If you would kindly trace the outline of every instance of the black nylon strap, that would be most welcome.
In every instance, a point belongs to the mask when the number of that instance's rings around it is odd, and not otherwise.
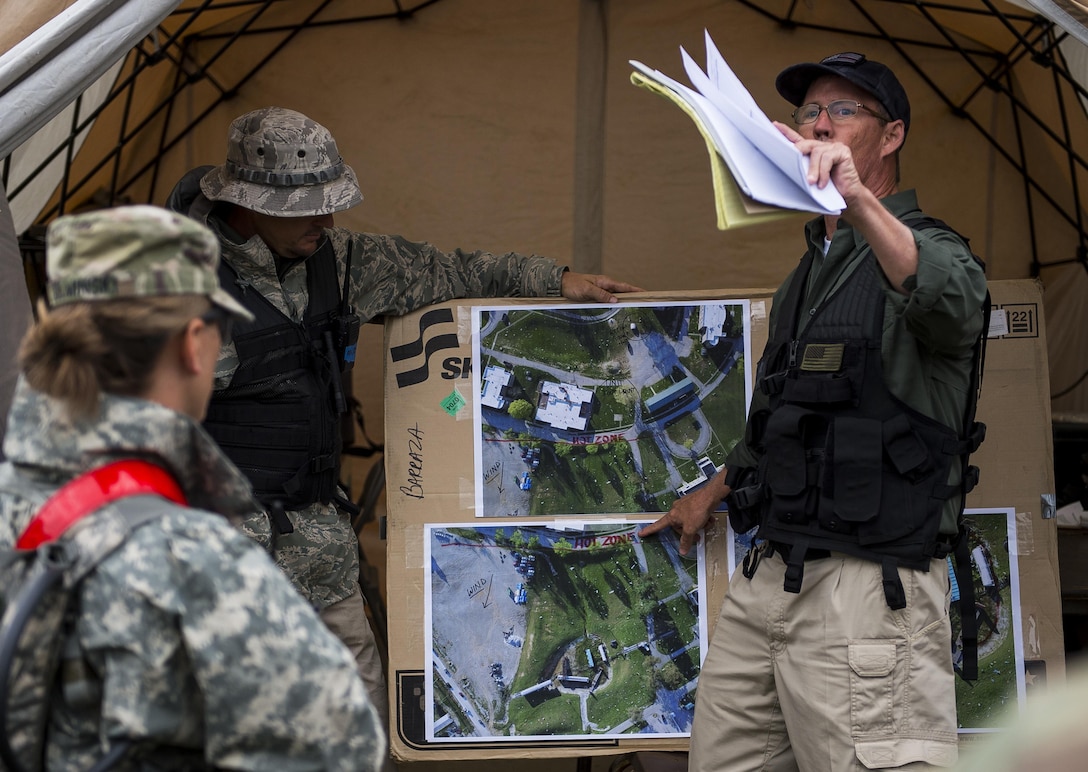
[[[787,567],[784,580],[783,589],[794,594],[800,593],[804,572],[804,560],[809,546],[807,540],[801,540],[791,545],[788,558],[786,558]]]
[[[954,569],[960,592],[959,604],[961,623],[961,634],[963,658],[959,673],[964,680],[973,681],[978,679],[978,626],[975,606],[974,583],[970,552],[967,536],[961,532],[954,550]]]
[[[886,557],[882,562],[882,582],[887,605],[895,611],[906,607],[905,591],[897,567],[897,562],[894,558]]]
[[[278,172],[270,170],[245,167],[228,160],[225,164],[225,168],[229,176],[239,180],[278,187],[293,187],[303,185],[323,184],[337,179],[343,174],[344,164],[340,158],[326,168],[310,171],[296,172]]]

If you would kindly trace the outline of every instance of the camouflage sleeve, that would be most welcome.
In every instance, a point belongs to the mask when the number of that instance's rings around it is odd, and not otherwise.
[[[352,254],[350,289],[354,305],[364,322],[378,315],[401,315],[430,304],[461,297],[559,297],[563,268],[548,258],[510,253],[498,255],[481,251],[471,252],[460,250],[445,252],[426,242],[413,242],[398,236],[353,233],[344,229],[336,229],[331,233],[338,255]]]
[[[10,496],[0,495],[0,549],[7,549],[13,547],[20,535],[35,513],[36,509],[30,502]]]
[[[292,533],[278,535],[274,557],[276,564],[300,594],[314,606],[320,608],[340,601],[358,592],[359,561],[356,535],[351,525],[350,518],[333,505],[317,502],[301,510],[293,510],[286,513],[295,528]],[[240,531],[256,542],[267,552],[271,553],[272,537],[268,515],[264,512],[257,512],[239,522]]]
[[[214,390],[221,390],[228,387],[239,364],[239,360],[234,343],[231,342],[221,347],[215,370],[214,381]]]
[[[106,673],[102,711],[103,728],[110,736],[151,737],[166,731],[174,744],[204,746],[206,760],[217,767],[236,769],[377,769],[385,751],[385,738],[349,651],[328,629],[261,550],[220,517],[181,509],[179,514],[141,529],[85,583],[80,639],[85,651],[101,659],[99,672]]]

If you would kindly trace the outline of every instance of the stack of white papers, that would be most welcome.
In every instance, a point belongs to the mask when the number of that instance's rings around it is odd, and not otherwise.
[[[685,70],[694,88],[689,87],[637,61],[629,61],[636,71],[631,81],[673,101],[693,119],[711,148],[724,162],[729,174],[744,196],[769,207],[825,214],[839,214],[846,207],[843,198],[830,182],[823,190],[807,181],[808,160],[770,121],[726,62],[706,31],[707,64],[705,73],[684,49],[680,49]],[[766,216],[731,218],[723,210],[722,196],[729,196],[729,191],[716,180],[715,190],[719,200],[719,227],[730,227],[765,218]],[[758,214],[749,205],[743,212]]]

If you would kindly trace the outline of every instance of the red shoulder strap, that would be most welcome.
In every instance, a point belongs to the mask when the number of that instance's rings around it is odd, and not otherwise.
[[[172,476],[159,466],[145,461],[132,459],[114,462],[77,477],[62,487],[47,501],[28,525],[16,543],[16,549],[32,550],[45,543],[53,541],[83,517],[122,497],[144,494],[155,494],[185,506],[187,501],[180,487]]]

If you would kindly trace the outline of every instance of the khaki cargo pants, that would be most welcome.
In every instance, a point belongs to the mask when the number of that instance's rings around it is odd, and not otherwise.
[[[895,612],[886,605],[879,564],[835,553],[829,557],[806,562],[801,594],[783,591],[785,564],[778,554],[763,560],[750,581],[738,570],[732,578],[700,675],[692,734],[689,772],[849,772],[878,769],[914,771],[952,767],[957,759],[956,713],[949,616],[950,585],[945,560],[935,560],[929,572],[900,569],[908,606]]]

